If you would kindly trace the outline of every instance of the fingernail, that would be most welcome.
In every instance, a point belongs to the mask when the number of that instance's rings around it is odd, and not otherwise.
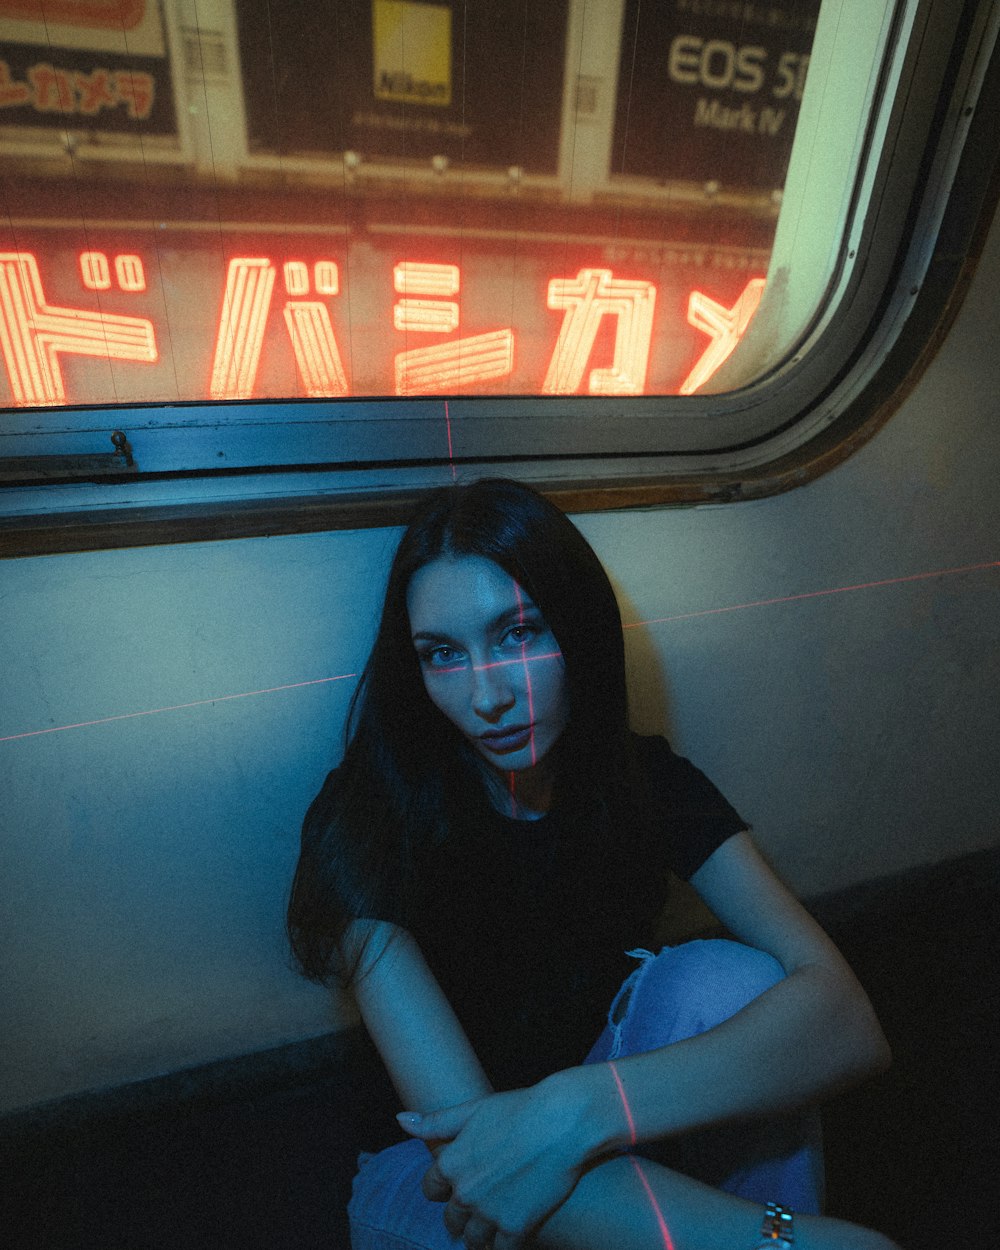
[[[397,1121],[405,1128],[415,1128],[419,1126],[423,1117],[417,1113],[409,1112],[401,1112],[396,1115]]]

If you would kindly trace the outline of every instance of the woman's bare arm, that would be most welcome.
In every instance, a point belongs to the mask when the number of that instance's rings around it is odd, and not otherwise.
[[[615,1062],[638,1140],[651,1140],[736,1119],[758,1117],[814,1103],[836,1091],[886,1067],[890,1052],[866,994],[829,938],[773,874],[746,835],[738,835],[722,845],[691,881],[735,937],[774,956],[787,975],[725,1022],[695,1037]],[[567,1099],[584,1099],[592,1135],[587,1156],[593,1159],[624,1145],[621,1095],[598,1065],[567,1070],[552,1079],[564,1081]]]
[[[545,1250],[667,1250],[751,1250],[761,1244],[763,1206],[710,1187],[651,1162],[631,1156],[619,1156],[595,1165],[580,1178],[572,1194],[538,1229],[531,1244]],[[817,1216],[795,1215],[795,1250],[900,1250],[894,1243],[879,1233],[840,1220]],[[520,1240],[499,1235],[494,1242],[495,1250],[514,1250]]]
[[[544,1081],[540,1085],[424,1117],[417,1135],[434,1138],[458,1136],[441,1153],[423,1181],[426,1195],[445,1204],[443,1221],[453,1237],[464,1237],[467,1246],[490,1245],[499,1250],[609,1250],[750,1250],[760,1244],[764,1205],[715,1189],[639,1156],[617,1155],[580,1168],[570,1138],[582,1134],[583,1126],[567,1118],[560,1127],[561,1109]],[[795,1244],[801,1250],[897,1250],[885,1236],[843,1221],[810,1215],[796,1215]],[[535,1153],[527,1165],[510,1169],[507,1136],[522,1134]],[[495,1122],[486,1140],[465,1149],[463,1120],[482,1137],[484,1130],[475,1123],[484,1113]],[[501,1183],[483,1188],[495,1155],[501,1157]],[[545,1127],[532,1133],[531,1112],[522,1106],[526,1098],[537,1103],[534,1117]]]
[[[360,957],[355,993],[361,1013],[406,1108],[429,1115],[441,1109],[528,1098],[531,1090],[496,1096],[459,1022],[410,933],[387,922],[357,921],[349,928],[344,949],[348,958]],[[674,1250],[725,1250],[754,1245],[763,1209],[645,1161],[621,1158],[604,1160],[585,1170],[567,1197],[565,1188],[537,1234],[538,1244],[548,1250],[646,1250],[673,1245]],[[893,1250],[891,1243],[877,1235],[836,1221],[802,1219],[799,1240],[804,1250]],[[497,1233],[496,1250],[520,1245],[526,1229],[497,1210],[487,1222]],[[548,1095],[552,1078],[534,1089]],[[558,1123],[556,1108],[545,1120]],[[430,1146],[442,1141],[431,1136]]]
[[[349,963],[361,956],[354,992],[362,1018],[398,1092],[403,1107],[425,1113],[492,1094],[492,1088],[456,1016],[409,931],[385,921],[357,920],[348,927],[343,950]]]

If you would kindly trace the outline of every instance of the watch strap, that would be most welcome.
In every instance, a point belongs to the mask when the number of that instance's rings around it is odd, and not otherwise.
[[[765,1214],[761,1229],[761,1241],[757,1250],[789,1250],[794,1245],[793,1210],[770,1201],[766,1206]]]

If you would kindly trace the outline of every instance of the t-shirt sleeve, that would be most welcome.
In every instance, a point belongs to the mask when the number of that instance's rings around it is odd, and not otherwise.
[[[747,823],[726,799],[708,777],[687,759],[674,753],[665,738],[658,736],[638,737],[638,746],[648,772],[650,795],[654,809],[654,830],[662,829],[669,869],[687,881],[723,842],[735,834],[748,828]]]
[[[325,886],[337,893],[339,904],[357,918],[387,921],[405,927],[406,920],[399,891],[394,891],[384,882],[375,890],[371,884],[373,876],[360,857],[362,848],[352,849],[341,842],[336,857],[325,872]],[[341,805],[341,769],[335,769],[328,774],[320,791],[308,809],[303,826],[303,849],[309,849],[319,861],[326,859],[328,853],[323,845],[327,831],[335,822]]]

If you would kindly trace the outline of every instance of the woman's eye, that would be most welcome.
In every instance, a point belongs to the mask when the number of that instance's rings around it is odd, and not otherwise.
[[[538,632],[535,626],[527,625],[519,625],[509,630],[507,636],[510,639],[517,645],[523,646],[532,641]]]
[[[430,667],[444,667],[454,663],[456,654],[454,648],[442,645],[420,653],[420,659],[423,664]]]

